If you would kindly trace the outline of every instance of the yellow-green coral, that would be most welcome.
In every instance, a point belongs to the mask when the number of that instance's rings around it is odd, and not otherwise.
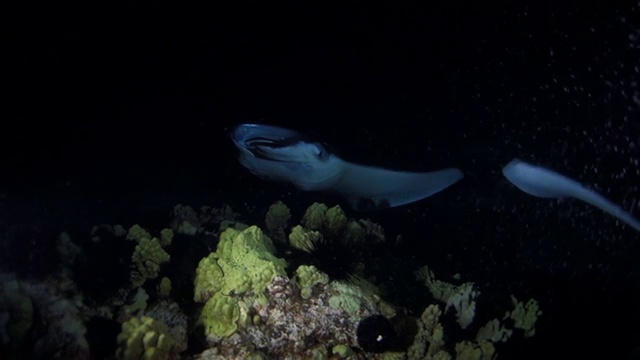
[[[237,322],[240,316],[240,309],[235,298],[218,292],[209,299],[203,308],[199,318],[198,323],[204,327],[205,334],[214,334],[222,337],[230,335],[238,328]]]
[[[486,323],[485,325],[478,330],[476,337],[476,341],[490,341],[494,343],[507,341],[512,334],[512,329],[507,328],[498,321],[500,320],[494,318]]]
[[[170,352],[175,343],[175,341],[170,334],[167,326],[164,322],[148,317],[145,316],[141,317],[134,317],[122,324],[122,332],[117,336],[117,341],[118,347],[116,351],[116,358],[122,360],[136,360],[140,359],[149,360],[165,360],[169,358]]]
[[[212,304],[208,304],[215,298],[215,302],[220,302],[221,296],[230,299],[249,296],[260,301],[267,301],[263,291],[276,275],[286,276],[285,268],[287,264],[284,260],[273,255],[274,249],[271,241],[257,226],[253,226],[241,231],[230,228],[221,233],[217,250],[201,260],[196,271],[194,300],[198,302],[208,302],[205,306],[209,311],[203,311],[205,318],[200,320],[206,328],[218,335],[227,332],[218,329],[228,329],[228,327],[212,323],[217,321],[215,317],[207,316],[210,310],[217,308]]]
[[[325,217],[325,213],[328,208],[325,204],[316,202],[309,206],[306,210],[300,223],[307,228],[313,230],[318,230],[322,229],[324,223]]]
[[[364,240],[366,236],[366,229],[357,221],[351,221],[348,222],[344,236],[344,241],[359,242]]]
[[[282,241],[286,241],[285,230],[291,217],[291,213],[289,208],[281,201],[278,201],[270,206],[265,219],[266,228],[269,234],[273,236]]]
[[[168,246],[171,245],[174,236],[174,232],[170,229],[166,228],[160,231],[160,244],[163,248]]]
[[[148,305],[147,301],[149,298],[149,296],[144,289],[145,288],[140,287],[135,294],[131,303],[124,306],[123,309],[126,314],[132,314],[139,311],[144,311]]]
[[[290,242],[293,246],[302,245],[299,248],[305,251],[310,251],[304,242],[312,244],[323,236],[334,237],[339,237],[341,241],[352,242],[359,242],[363,240],[367,237],[368,233],[367,225],[373,226],[374,224],[367,220],[363,220],[357,221],[348,219],[344,211],[339,205],[329,208],[325,204],[319,203],[315,203],[308,207],[301,221],[302,227],[298,226],[298,230],[294,227],[290,236]],[[300,237],[303,235],[306,237],[311,237],[310,241]]]
[[[315,230],[308,230],[303,227],[299,225],[295,225],[297,226],[293,227],[289,236],[289,242],[291,246],[297,249],[310,253],[315,247],[315,243],[322,239],[322,234]]]
[[[341,309],[350,314],[356,313],[362,306],[366,306],[370,308],[375,308],[380,299],[377,295],[372,294],[353,284],[333,281],[332,286],[335,292],[329,299],[329,306],[335,309]]]
[[[330,236],[335,236],[343,233],[347,227],[348,223],[348,220],[345,213],[339,205],[329,208],[325,204],[319,203],[314,203],[308,207],[300,223],[309,230],[319,230]]]
[[[337,205],[325,211],[324,228],[330,236],[334,236],[339,234],[343,232],[347,226],[348,220],[345,213],[339,205]]]
[[[490,360],[495,359],[495,348],[492,342],[488,341],[471,342],[469,341],[461,341],[455,345],[456,356],[456,360]]]
[[[525,337],[532,337],[535,333],[535,324],[538,318],[542,313],[539,309],[537,301],[531,298],[526,304],[520,302],[513,296],[511,296],[512,303],[514,304],[514,310],[506,315],[507,316],[514,320],[514,328],[523,329]]]
[[[151,235],[143,228],[139,225],[135,223],[129,230],[126,237],[127,240],[132,240],[138,242],[142,239],[145,238],[151,239]]]
[[[162,298],[166,298],[169,297],[172,288],[171,281],[168,277],[163,277],[157,287],[158,296]]]
[[[340,344],[333,346],[331,350],[332,354],[332,355],[336,356],[340,359],[345,359],[353,355],[353,350],[348,346],[343,344]]]
[[[200,261],[196,271],[194,295],[194,301],[199,302],[205,302],[215,294],[221,290],[224,284],[224,274],[217,263],[218,255],[215,251]]]
[[[460,285],[456,285],[435,279],[433,272],[426,265],[417,271],[416,275],[418,279],[423,280],[433,297],[445,303],[446,303],[446,312],[449,308],[454,307],[456,311],[457,322],[462,328],[466,328],[473,320],[475,313],[475,299],[479,296],[480,292],[475,289],[474,283],[470,282],[464,283]]]
[[[31,328],[32,324],[34,308],[31,298],[21,290],[17,280],[12,278],[0,279],[0,319],[6,316],[5,321],[0,321],[0,343],[9,342],[16,344],[20,343],[25,337]]]
[[[300,293],[303,298],[307,299],[312,296],[313,286],[319,284],[326,284],[329,282],[329,278],[327,274],[320,271],[314,266],[301,265],[296,269],[294,278],[294,282],[296,282],[302,291]]]
[[[163,263],[169,262],[170,258],[169,254],[163,250],[158,239],[145,237],[140,239],[136,247],[132,256],[132,263],[134,266],[131,276],[131,281],[134,288],[140,286],[148,279],[152,279],[158,276],[160,268]]]
[[[444,328],[440,322],[440,318],[442,312],[438,305],[431,304],[427,307],[421,316],[417,323],[418,327],[418,331],[412,344],[407,351],[408,359],[428,359],[451,360],[450,354],[444,350],[445,344]]]

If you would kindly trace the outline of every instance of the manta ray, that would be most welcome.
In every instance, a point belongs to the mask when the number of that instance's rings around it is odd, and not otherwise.
[[[239,162],[252,173],[264,179],[289,183],[304,191],[322,191],[336,194],[345,198],[354,209],[362,210],[394,207],[414,202],[428,197],[445,189],[463,178],[463,174],[458,168],[449,168],[427,172],[415,172],[399,171],[352,163],[344,160],[327,150],[321,143],[313,141],[296,131],[276,126],[256,124],[240,124],[231,131],[232,140],[239,151]]]
[[[530,164],[518,159],[513,159],[502,170],[504,176],[513,184],[522,191],[533,196],[544,198],[551,198],[572,197],[583,201],[600,209],[613,216],[637,230],[640,231],[640,222],[627,212],[595,191],[589,189],[578,182],[558,173],[548,169]]]
[[[277,126],[257,124],[241,124],[232,129],[231,137],[239,152],[239,162],[252,173],[264,179],[289,183],[304,191],[321,191],[333,193],[344,197],[354,209],[359,210],[396,207],[418,201],[444,190],[464,177],[462,171],[457,168],[448,168],[427,172],[411,172],[388,169],[349,162],[342,159],[329,151],[321,143],[313,141],[297,131]],[[576,181],[551,170],[530,164],[516,158],[509,162],[502,170],[504,177],[523,192],[537,197],[546,198],[573,197],[599,208],[640,232],[640,221],[624,210],[601,195]]]

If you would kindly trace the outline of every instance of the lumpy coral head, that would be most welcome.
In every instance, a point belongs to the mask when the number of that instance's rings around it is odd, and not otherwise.
[[[205,334],[214,334],[222,337],[230,335],[238,329],[237,322],[240,316],[240,310],[236,298],[223,295],[217,292],[212,298],[207,301],[200,315],[198,323],[204,327]]]
[[[245,303],[252,299],[266,302],[264,291],[267,285],[277,276],[286,276],[285,268],[287,265],[286,261],[275,256],[272,242],[258,227],[253,226],[241,231],[230,228],[221,233],[217,250],[201,260],[196,271],[194,300],[198,302],[206,302],[199,321],[204,328],[206,333],[221,336],[227,336],[235,331],[240,310],[237,301],[243,299]]]
[[[174,345],[175,340],[170,336],[168,326],[163,322],[149,317],[144,316],[142,317],[134,317],[122,324],[122,331],[117,338],[118,348],[116,352],[116,358],[120,360],[136,360],[140,359],[157,360],[167,360]]]
[[[286,275],[285,269],[287,265],[286,261],[273,255],[274,249],[272,242],[256,225],[241,231],[230,228],[225,230],[220,236],[220,240],[216,252],[201,260],[196,271],[194,300],[202,303],[218,292],[227,295],[257,295],[262,293],[268,283],[277,275]]]

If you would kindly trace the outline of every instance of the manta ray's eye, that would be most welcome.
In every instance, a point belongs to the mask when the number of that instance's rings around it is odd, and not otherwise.
[[[329,154],[328,152],[323,146],[316,144],[315,154],[319,159],[323,160],[327,158]]]

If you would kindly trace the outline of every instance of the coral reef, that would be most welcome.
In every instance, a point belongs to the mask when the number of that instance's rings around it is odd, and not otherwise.
[[[225,205],[219,208],[206,206],[201,206],[198,212],[191,207],[186,205],[179,204],[174,207],[173,212],[174,216],[170,227],[175,233],[193,236],[194,235],[209,232],[219,232],[231,226],[239,216],[229,206]]]
[[[419,279],[423,280],[425,284],[433,296],[438,300],[446,304],[445,312],[453,307],[456,311],[457,322],[463,329],[468,327],[472,321],[475,314],[476,303],[476,299],[481,293],[474,288],[474,284],[469,282],[458,285],[451,284],[440,280],[435,279],[433,272],[427,266],[423,266],[416,274]]]
[[[408,310],[387,302],[374,277],[365,278],[370,245],[384,243],[384,229],[371,221],[349,219],[340,207],[314,203],[306,211],[300,223],[289,228],[291,213],[284,203],[278,202],[271,207],[265,219],[268,234],[279,239],[275,244],[260,228],[235,222],[236,215],[227,206],[219,209],[204,207],[197,211],[187,206],[176,205],[171,228],[162,229],[156,237],[140,225],[132,225],[127,232],[122,226],[99,225],[91,230],[89,241],[74,243],[68,233],[62,233],[57,241],[58,271],[45,281],[22,280],[11,274],[0,274],[0,350],[8,351],[12,358],[25,351],[34,358],[88,359],[108,356],[126,360],[141,359],[236,359],[306,358],[315,359],[438,359],[483,360],[494,359],[501,343],[521,332],[526,338],[534,335],[536,322],[541,313],[535,299],[522,303],[512,296],[512,308],[482,324],[474,321],[480,290],[471,282],[455,285],[437,279],[426,265],[416,272],[438,304],[426,304],[421,316],[413,317]],[[128,281],[108,282],[107,269],[90,269],[91,259],[100,255],[99,249],[113,249],[116,262],[127,265]],[[173,263],[173,252],[185,248],[185,244],[205,244],[195,252],[182,251],[180,267],[164,266]],[[451,310],[455,310],[457,325],[441,321]],[[182,285],[185,275],[189,285],[188,297]],[[101,281],[97,285],[90,282],[93,274]],[[93,334],[86,333],[85,324],[90,324]],[[108,293],[98,290],[105,283]],[[467,337],[475,330],[475,337]]]
[[[306,209],[300,224],[293,226],[289,235],[289,246],[310,254],[312,259],[311,263],[327,274],[332,278],[345,280],[353,276],[358,275],[364,264],[366,259],[370,258],[372,248],[364,244],[375,245],[380,242],[380,228],[370,221],[362,219],[358,220],[349,219],[339,205],[330,208],[320,203],[314,203]]]
[[[188,318],[177,303],[169,300],[161,300],[148,307],[145,311],[145,316],[165,323],[169,329],[169,333],[174,341],[173,342],[172,352],[178,354],[188,349]]]
[[[15,346],[23,342],[32,325],[34,308],[32,301],[26,292],[20,289],[20,284],[14,277],[4,274],[0,276],[0,308],[2,312],[0,316],[2,326],[0,328],[0,342],[5,345],[11,343]]]
[[[240,327],[230,336],[219,338],[210,338],[210,344],[214,350],[210,350],[206,358],[217,359],[243,358],[259,353],[269,358],[285,358],[294,355],[300,358],[317,358],[318,354],[328,354],[318,358],[327,358],[334,349],[358,347],[356,330],[360,320],[380,313],[382,299],[378,297],[360,292],[358,288],[352,285],[335,282],[324,284],[319,283],[314,285],[314,290],[309,298],[305,299],[299,296],[300,289],[285,276],[277,276],[267,285],[266,294],[268,301],[264,303],[254,302],[249,306],[248,313],[247,326]],[[342,299],[336,301],[330,299]]]
[[[89,359],[89,345],[86,340],[85,335],[86,329],[79,309],[62,294],[54,285],[47,282],[41,282],[20,280],[12,274],[0,273],[0,335],[1,345],[9,347],[9,353],[40,359],[51,358],[72,359]],[[42,334],[38,338],[32,339],[31,334]]]

